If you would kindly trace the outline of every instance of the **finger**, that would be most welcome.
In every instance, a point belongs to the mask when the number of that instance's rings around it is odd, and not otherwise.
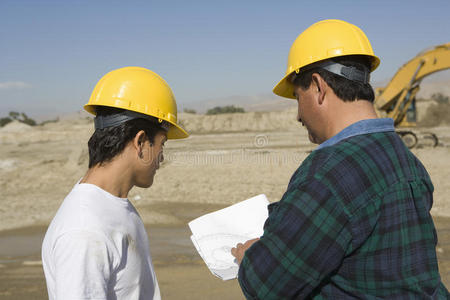
[[[237,245],[237,249],[238,248],[245,246],[241,243],[238,243]]]
[[[252,244],[258,241],[260,239],[258,238],[254,238],[256,239],[248,240],[249,241],[245,242],[245,246],[246,245]]]
[[[237,248],[236,250],[236,248],[232,248],[231,250],[231,254],[236,257]]]

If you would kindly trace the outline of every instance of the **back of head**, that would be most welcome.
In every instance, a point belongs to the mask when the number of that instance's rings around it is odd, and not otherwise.
[[[308,89],[311,83],[313,74],[315,73],[319,74],[333,91],[337,97],[346,102],[349,102],[357,100],[365,100],[373,102],[375,98],[374,92],[372,87],[368,81],[351,80],[341,75],[336,74],[325,69],[320,65],[341,65],[349,68],[349,72],[355,72],[359,71],[363,74],[368,74],[370,65],[370,61],[364,56],[358,56],[343,56],[320,62],[322,63],[309,65],[305,70],[300,69],[298,75],[294,73],[290,81],[295,86],[299,86],[304,90]]]
[[[109,162],[123,151],[128,143],[134,138],[139,131],[143,130],[147,138],[152,145],[154,143],[154,139],[158,132],[166,132],[166,130],[155,117],[153,121],[147,118],[134,118],[116,125],[102,128],[97,128],[91,137],[88,142],[89,158],[89,168]],[[121,109],[103,106],[96,107],[96,117],[109,117],[122,114],[125,110]]]

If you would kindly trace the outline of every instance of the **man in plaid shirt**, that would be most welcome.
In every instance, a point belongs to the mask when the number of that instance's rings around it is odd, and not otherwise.
[[[366,36],[358,27],[340,20],[325,20],[312,25],[299,36],[291,48],[286,75],[274,89],[275,94],[298,100],[298,119],[307,129],[311,142],[321,144],[305,160],[293,175],[281,200],[269,206],[269,216],[265,224],[263,236],[232,248],[232,253],[240,263],[239,280],[244,295],[249,299],[380,299],[449,299],[449,293],[441,282],[435,249],[437,238],[430,212],[432,204],[433,185],[427,172],[421,163],[405,146],[395,132],[392,119],[378,119],[373,106],[374,94],[369,82],[369,74],[380,64]]]

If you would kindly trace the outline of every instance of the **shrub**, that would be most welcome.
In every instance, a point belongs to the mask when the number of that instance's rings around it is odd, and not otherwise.
[[[440,93],[432,94],[431,98],[435,102],[429,106],[426,111],[424,116],[419,125],[429,127],[437,126],[443,124],[450,125],[450,98]]]
[[[197,113],[196,110],[192,109],[185,108],[183,111],[185,113],[196,114]]]
[[[37,125],[36,121],[28,117],[25,113],[21,113],[13,111],[10,111],[8,117],[0,118],[0,127],[2,127],[11,122],[14,120],[33,126]]]
[[[206,115],[212,115],[230,113],[244,113],[245,111],[244,109],[240,107],[235,107],[234,105],[230,105],[228,106],[221,106],[223,107],[218,106],[208,110],[206,113]]]
[[[2,127],[11,122],[12,122],[12,119],[8,117],[3,117],[5,118],[0,118],[0,127]]]
[[[433,100],[439,104],[448,104],[450,103],[450,99],[449,96],[444,95],[440,93],[436,93],[432,95],[431,98]]]

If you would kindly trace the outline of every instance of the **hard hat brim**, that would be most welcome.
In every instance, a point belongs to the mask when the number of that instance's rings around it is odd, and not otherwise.
[[[294,95],[294,85],[288,81],[288,79],[292,73],[289,73],[281,79],[278,83],[273,89],[273,93],[274,93],[279,96],[292,99],[297,99]]]
[[[183,139],[189,137],[189,135],[183,128],[176,124],[171,123],[172,126],[169,129],[167,136],[168,139]]]

